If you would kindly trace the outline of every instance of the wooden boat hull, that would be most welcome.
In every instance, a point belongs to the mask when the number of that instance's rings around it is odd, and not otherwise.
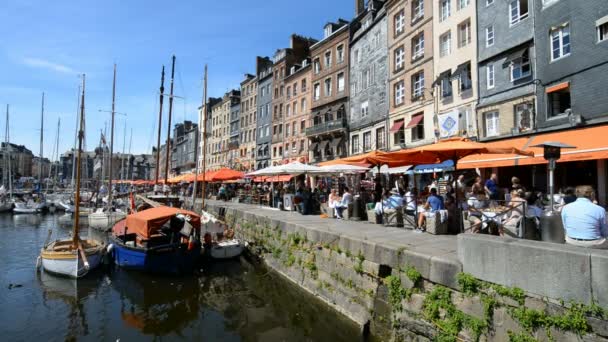
[[[241,255],[245,248],[243,244],[241,244],[239,240],[234,239],[232,240],[222,241],[211,246],[210,254],[213,259],[229,259],[237,257]]]
[[[188,244],[180,243],[157,246],[153,248],[147,248],[128,246],[123,243],[122,240],[113,235],[109,238],[112,244],[112,254],[115,264],[122,268],[150,273],[165,274],[182,274],[192,272],[198,263],[201,252],[200,244],[195,244],[195,247],[189,250]]]
[[[77,249],[69,249],[61,247],[71,244],[71,240],[58,240],[48,245],[47,247],[42,249],[40,254],[42,267],[47,272],[73,278],[79,278],[85,276],[89,271],[94,269],[100,265],[105,245],[96,242],[88,241],[84,241],[86,258],[87,256],[88,267],[86,266]]]
[[[99,213],[95,212],[88,215],[89,225],[90,227],[101,230],[106,230],[112,226],[117,222],[125,218],[126,217],[126,213],[117,212],[113,212],[109,214],[107,212]]]

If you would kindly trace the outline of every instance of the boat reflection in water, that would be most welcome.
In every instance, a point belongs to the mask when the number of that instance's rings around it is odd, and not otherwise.
[[[12,219],[15,225],[18,226],[23,226],[34,227],[39,228],[41,224],[43,221],[43,216],[41,215],[12,215]]]

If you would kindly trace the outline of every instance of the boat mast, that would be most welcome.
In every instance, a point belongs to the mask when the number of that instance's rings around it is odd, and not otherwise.
[[[44,103],[45,95],[43,91],[42,96],[41,114],[40,133],[40,140],[39,173],[39,193],[42,193],[42,179],[43,173],[42,169],[43,155],[43,145],[44,113]]]
[[[201,186],[202,186],[202,198],[201,211],[205,209],[206,186],[206,181],[205,177],[206,169],[206,162],[207,142],[207,138],[208,134],[207,129],[208,105],[207,100],[207,65],[205,65],[205,69],[204,88],[205,97],[204,101],[205,101],[202,112],[203,118],[203,127],[204,131],[203,135],[202,156],[203,160],[202,161],[202,168],[203,178]]]
[[[162,113],[163,109],[164,87],[164,83],[165,69],[163,64],[162,69],[161,77],[160,96],[160,101],[159,116],[158,123],[157,146],[156,157],[155,180],[155,185],[158,184],[159,173],[160,159],[160,140],[162,128]]]
[[[6,118],[6,130],[5,134],[6,146],[6,151],[5,155],[8,154],[7,162],[8,166],[8,171],[7,176],[9,192],[9,198],[12,199],[12,179],[11,160],[11,156],[10,152],[11,148],[10,142],[9,115],[9,106],[7,103]]]
[[[113,78],[112,95],[111,121],[110,138],[110,150],[109,169],[108,194],[108,210],[111,208],[113,195],[112,181],[113,167],[113,154],[114,132],[115,110],[115,97],[116,75],[116,64],[114,64]]]
[[[131,157],[132,137],[132,128],[130,128],[130,139],[129,144],[128,155],[129,161]],[[131,180],[132,180],[133,177],[132,172],[133,172],[132,167],[130,172],[129,171],[129,162],[127,162],[127,174],[129,177],[126,177]],[[129,174],[129,172],[130,173],[130,177]]]
[[[126,120],[124,123],[123,144],[123,146],[121,158],[120,177],[120,179],[124,181],[125,180],[124,161],[125,152],[126,138]]]
[[[55,148],[53,159],[56,159],[58,165],[59,161],[59,141],[60,127],[60,123],[61,119],[59,117],[58,119],[57,130],[56,137]],[[58,170],[57,166],[56,168],[55,166],[55,173],[53,177],[53,189],[55,189]],[[53,168],[53,164],[51,167],[51,174],[53,174],[52,170]]]
[[[198,126],[199,124],[199,132],[203,130],[207,126],[201,126],[203,120],[201,120],[201,116],[205,116],[204,115],[207,99],[207,65],[205,65],[203,81],[203,95],[201,109],[201,115],[199,115]],[[192,200],[192,208],[194,211],[195,202],[197,191],[197,185],[199,162],[199,158],[198,147],[200,142],[196,138],[195,141],[195,174],[193,187]],[[203,148],[203,156],[205,153],[204,146]],[[205,134],[206,130],[202,133]],[[196,136],[198,137],[198,133]]]
[[[75,203],[75,214],[73,233],[73,244],[74,248],[78,248],[79,242],[79,227],[80,205],[80,193],[81,171],[81,156],[82,144],[84,137],[84,121],[85,99],[85,79],[86,75],[84,73],[82,76],[82,92],[80,104],[80,126],[78,134],[77,166],[76,171],[76,180]]]
[[[76,165],[76,151],[78,135],[79,122],[80,100],[81,86],[79,85],[78,91],[77,102],[76,123],[74,140],[72,161],[73,163],[72,167],[71,180],[71,186],[73,190],[74,188],[75,175],[76,169],[75,171]]]
[[[169,165],[170,153],[171,129],[172,111],[173,102],[174,80],[175,63],[176,59],[175,54],[172,57],[172,66],[170,86],[169,107],[168,122],[167,131],[166,154],[165,167],[165,171],[164,176],[165,184],[167,184],[168,178]]]

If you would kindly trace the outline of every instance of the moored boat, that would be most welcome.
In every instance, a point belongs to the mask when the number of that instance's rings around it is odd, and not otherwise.
[[[119,211],[108,211],[100,207],[97,211],[88,215],[89,225],[91,227],[100,230],[107,230],[111,228],[115,224],[119,221],[125,219],[126,213]]]
[[[201,253],[200,234],[200,216],[193,212],[176,208],[161,206],[128,215],[126,219],[118,222],[113,228],[110,238],[111,244],[109,248],[114,258],[115,262],[119,267],[151,273],[179,274],[192,272],[197,264]]]

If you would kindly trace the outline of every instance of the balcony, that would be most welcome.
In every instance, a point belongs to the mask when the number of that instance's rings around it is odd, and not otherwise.
[[[271,141],[274,145],[274,143],[278,143],[283,142],[283,136],[282,132],[278,134],[272,136],[272,139]]]
[[[345,118],[337,119],[336,120],[328,121],[306,128],[306,136],[312,136],[320,134],[325,133],[342,130],[347,128],[347,123]]]

